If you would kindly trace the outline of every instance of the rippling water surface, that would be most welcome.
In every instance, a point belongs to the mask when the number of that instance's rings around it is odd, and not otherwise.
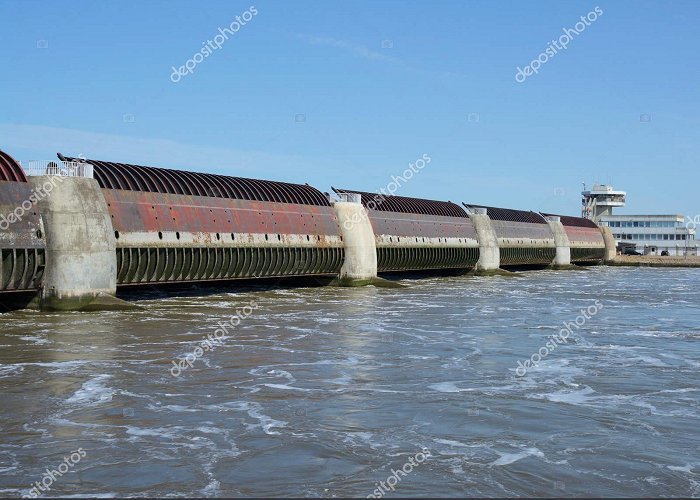
[[[431,456],[407,473],[387,496],[635,496],[700,496],[700,270],[596,268],[572,272],[540,271],[512,277],[403,279],[404,289],[353,288],[308,288],[177,297],[153,297],[138,302],[144,309],[134,312],[43,314],[22,311],[0,315],[0,497],[27,494],[31,485],[80,447],[86,456],[51,484],[50,495],[339,496],[366,496],[425,447]],[[214,349],[173,378],[171,361],[190,352],[237,309],[253,300],[258,307]],[[516,376],[517,362],[527,360],[596,299],[603,307],[523,377]]]

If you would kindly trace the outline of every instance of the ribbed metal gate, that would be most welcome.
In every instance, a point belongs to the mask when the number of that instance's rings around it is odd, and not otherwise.
[[[230,247],[224,248],[195,247],[191,248],[117,248],[117,284],[122,285],[145,283],[219,280],[249,278],[336,274],[340,271],[344,258],[344,248],[284,247],[254,248],[248,247]]]

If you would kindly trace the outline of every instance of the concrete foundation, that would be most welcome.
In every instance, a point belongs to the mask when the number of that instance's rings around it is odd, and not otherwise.
[[[556,255],[550,267],[557,269],[567,268],[571,266],[571,245],[568,236],[562,223],[559,216],[547,216],[546,219],[549,226],[553,234],[556,247]]]
[[[469,216],[473,223],[476,231],[479,244],[479,257],[475,269],[475,274],[492,274],[497,272],[500,267],[500,250],[497,236],[491,222],[486,209],[478,208],[474,208]]]
[[[40,176],[28,178],[38,194],[44,192],[46,196],[39,196],[38,208],[42,216],[46,235],[46,268],[40,298],[40,307],[45,310],[75,310],[89,308],[93,302],[108,307],[116,306],[118,301],[112,297],[116,294],[116,244],[107,206],[98,183],[94,179],[73,177]]]
[[[344,246],[344,262],[340,272],[339,285],[351,286],[359,284],[372,284],[377,278],[377,255],[375,235],[366,210],[359,201],[359,195],[348,194],[344,196],[345,200],[334,203],[333,206],[341,228]]]
[[[604,261],[607,263],[614,261],[617,253],[617,245],[613,235],[609,227],[605,227],[601,226],[600,229],[602,233],[605,244],[605,256]]]

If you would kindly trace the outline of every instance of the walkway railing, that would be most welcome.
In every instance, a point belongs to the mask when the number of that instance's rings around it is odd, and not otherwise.
[[[93,178],[93,165],[83,162],[74,162],[50,160],[33,160],[35,161],[19,162],[27,176],[42,176],[49,175],[67,177],[80,177]]]

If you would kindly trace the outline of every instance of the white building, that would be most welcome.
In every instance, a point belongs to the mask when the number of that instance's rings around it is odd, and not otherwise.
[[[625,191],[614,191],[611,186],[595,184],[591,190],[584,189],[582,193],[582,216],[592,220],[601,226],[609,226],[616,240],[619,245],[634,246],[637,252],[647,255],[661,255],[664,251],[670,255],[700,255],[698,249],[700,242],[695,239],[696,231],[694,222],[681,215],[612,215],[612,209],[616,207],[624,207],[626,195]]]
[[[637,251],[643,254],[658,255],[665,251],[670,255],[698,255],[698,248],[700,241],[695,239],[695,229],[694,224],[687,222],[687,218],[682,215],[608,215],[600,218],[598,224],[602,226],[609,226],[618,244],[627,243],[635,245]]]

